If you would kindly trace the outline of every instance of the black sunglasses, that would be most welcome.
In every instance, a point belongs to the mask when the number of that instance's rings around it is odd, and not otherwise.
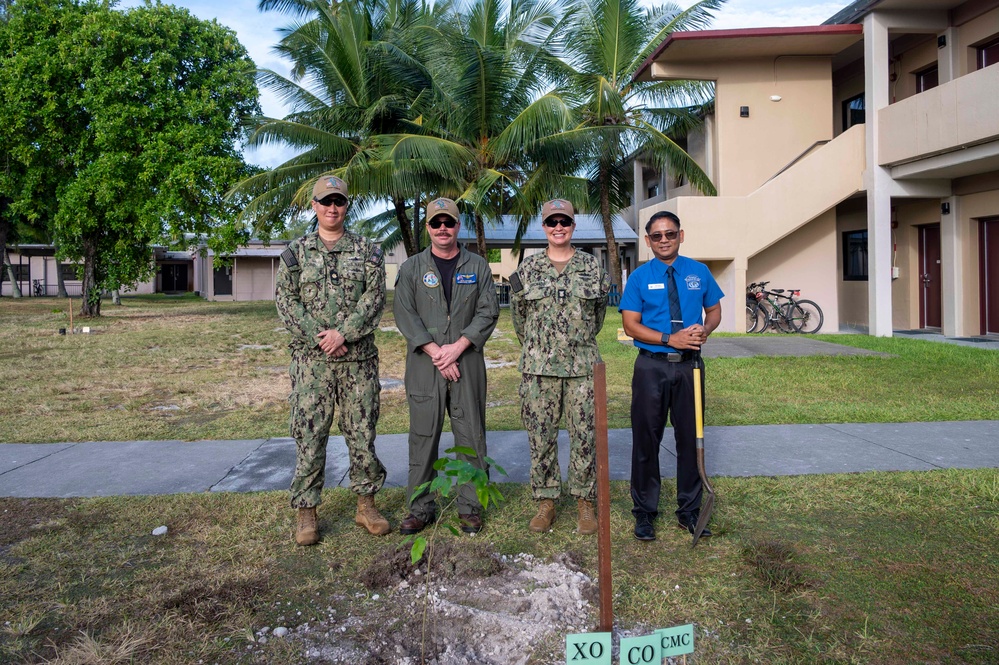
[[[672,231],[661,232],[657,232],[653,233],[648,236],[652,242],[658,242],[664,237],[670,241],[676,240],[679,235],[679,231]]]
[[[452,219],[441,220],[439,219],[433,219],[427,223],[430,228],[435,229],[439,229],[442,225],[449,229],[454,229],[457,225],[459,223]]]
[[[554,219],[548,218],[543,223],[545,227],[551,228],[555,228],[556,226],[560,226],[565,228],[573,226],[573,221],[565,218]]]
[[[319,199],[312,199],[323,206],[328,207],[335,205],[339,207],[343,207],[347,205],[347,200],[345,197],[337,195],[332,195]]]

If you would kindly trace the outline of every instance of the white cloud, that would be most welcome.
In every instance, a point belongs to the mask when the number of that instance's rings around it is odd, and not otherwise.
[[[729,0],[721,8],[712,24],[710,29],[729,29],[759,27],[777,27],[819,25],[849,4],[848,2],[803,2],[795,0]],[[679,5],[686,8],[694,4],[691,0],[682,0]]]

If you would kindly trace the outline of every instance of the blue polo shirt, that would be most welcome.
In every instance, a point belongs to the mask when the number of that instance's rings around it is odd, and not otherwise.
[[[672,329],[667,287],[667,264],[656,257],[635,270],[629,278],[619,305],[619,311],[631,311],[641,313],[641,324],[657,331],[668,332]],[[683,319],[683,327],[703,323],[703,310],[718,304],[724,295],[706,265],[695,260],[682,256],[677,256],[673,264]],[[650,344],[636,340],[633,345],[654,352],[678,351],[661,344]]]

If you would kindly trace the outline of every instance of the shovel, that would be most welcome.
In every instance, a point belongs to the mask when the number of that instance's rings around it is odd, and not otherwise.
[[[696,545],[710,519],[714,506],[715,494],[705,471],[704,454],[703,421],[702,362],[698,352],[693,372],[694,392],[697,466],[704,490],[707,494],[694,529],[692,547]]]

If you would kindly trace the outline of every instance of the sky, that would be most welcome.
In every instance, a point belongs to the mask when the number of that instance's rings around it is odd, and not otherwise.
[[[292,23],[292,17],[278,12],[261,12],[257,10],[257,0],[163,0],[165,4],[171,4],[186,8],[201,19],[215,19],[221,24],[234,30],[258,68],[270,69],[284,75],[290,71],[290,63],[274,55],[271,48],[279,41],[278,29]],[[807,0],[729,0],[716,16],[711,29],[722,29],[814,25],[820,24],[851,3],[845,0],[830,2],[811,2]],[[293,153],[283,146],[273,145],[257,149],[249,148],[243,151],[247,161],[271,169],[292,157]],[[288,111],[277,97],[267,89],[261,89],[260,101],[264,114],[271,117],[283,117]],[[117,7],[128,8],[142,5],[144,0],[122,0]],[[691,6],[695,0],[674,0],[683,8]],[[646,4],[653,4],[648,0],[641,0]]]

